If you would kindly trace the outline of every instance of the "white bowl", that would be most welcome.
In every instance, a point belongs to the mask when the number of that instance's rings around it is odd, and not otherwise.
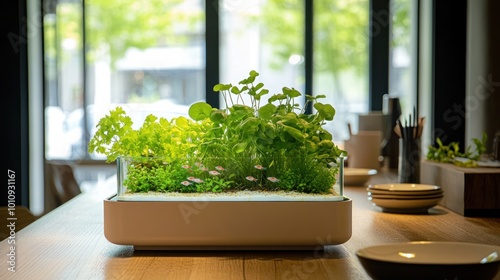
[[[367,183],[371,176],[378,174],[376,169],[355,168],[351,168],[347,167],[345,168],[344,169],[344,185],[347,186],[363,186]]]
[[[378,245],[368,247],[361,249],[356,252],[358,259],[368,274],[374,279],[472,279],[476,280],[487,279],[493,279],[500,269],[500,247],[492,245],[460,242],[436,241],[424,241],[418,242],[397,243]]]

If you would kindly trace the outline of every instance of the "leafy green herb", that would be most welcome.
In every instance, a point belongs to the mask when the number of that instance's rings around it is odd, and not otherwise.
[[[101,119],[97,126],[97,131],[89,145],[89,151],[106,154],[108,163],[120,158],[127,162],[128,173],[125,183],[129,191],[136,192],[158,191],[169,192],[218,192],[232,190],[286,190],[310,193],[330,193],[339,169],[335,164],[343,152],[333,143],[331,134],[323,128],[323,124],[334,119],[335,110],[331,105],[318,102],[325,95],[307,96],[303,109],[294,100],[302,94],[294,88],[283,87],[282,92],[270,96],[265,104],[261,105],[263,96],[269,94],[269,90],[265,89],[263,83],[255,83],[259,73],[251,71],[248,77],[240,81],[237,87],[230,84],[219,84],[214,86],[214,90],[222,95],[225,103],[225,109],[213,108],[205,102],[194,103],[189,109],[190,119],[180,117],[168,120],[150,115],[146,118],[141,128],[137,130],[132,129],[132,121],[119,106]],[[304,109],[310,105],[316,109],[314,114],[305,114]]]
[[[482,139],[473,138],[474,149],[469,145],[463,153],[459,151],[459,142],[452,142],[445,146],[439,138],[436,139],[437,147],[432,146],[432,145],[428,147],[427,159],[438,162],[448,163],[452,163],[459,166],[466,167],[473,167],[477,166],[477,162],[480,158],[486,151],[487,134],[483,133]],[[458,160],[455,158],[463,158],[468,160]]]

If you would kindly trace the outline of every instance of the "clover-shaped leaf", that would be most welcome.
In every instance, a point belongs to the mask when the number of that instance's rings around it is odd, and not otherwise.
[[[190,106],[188,113],[193,120],[200,121],[211,117],[212,106],[205,102],[197,102]]]

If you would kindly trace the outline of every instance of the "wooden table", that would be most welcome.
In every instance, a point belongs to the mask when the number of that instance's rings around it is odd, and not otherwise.
[[[327,246],[325,250],[301,251],[135,251],[131,246],[121,246],[112,244],[106,240],[103,234],[103,199],[110,195],[104,191],[95,191],[82,194],[24,228],[15,235],[16,244],[16,272],[9,271],[7,262],[10,245],[7,238],[0,243],[2,263],[0,273],[0,279],[166,279],[370,279],[358,261],[355,252],[364,247],[384,243],[415,241],[461,241],[500,245],[500,218],[472,218],[464,217],[440,206],[430,209],[429,214],[421,215],[393,214],[383,212],[368,201],[364,187],[346,187],[345,192],[353,201],[353,234],[350,240],[343,245]],[[371,183],[381,183],[397,180],[393,175],[379,174],[372,179]],[[500,279],[499,273],[495,279]]]

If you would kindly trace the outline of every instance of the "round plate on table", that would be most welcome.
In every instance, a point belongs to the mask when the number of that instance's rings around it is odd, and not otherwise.
[[[427,212],[427,210],[437,205],[442,198],[442,197],[435,198],[421,199],[382,199],[378,198],[368,197],[374,205],[381,207],[384,212],[405,213],[414,213]]]
[[[461,279],[488,280],[493,279],[500,269],[500,246],[462,242],[440,241],[417,241],[415,242],[408,242],[376,245],[360,249],[356,253],[358,259],[367,273],[374,279]]]
[[[424,191],[437,191],[441,189],[439,186],[426,184],[403,183],[395,183],[393,184],[376,184],[370,185],[369,184],[368,189],[373,190],[383,191],[400,192],[410,192],[414,193]]]
[[[374,194],[381,195],[405,196],[414,196],[433,195],[440,195],[444,193],[441,189],[425,191],[395,191],[381,190],[369,188],[368,188],[366,189],[368,193],[374,195]]]
[[[442,198],[444,195],[441,193],[422,195],[406,195],[386,194],[380,194],[372,193],[368,192],[368,196],[373,198],[382,199],[395,199],[404,200],[409,199],[413,200],[418,199],[425,199]]]
[[[348,167],[344,168],[344,186],[365,186],[368,181],[369,181],[370,177],[377,174],[377,170],[375,169],[355,168],[351,168]]]

